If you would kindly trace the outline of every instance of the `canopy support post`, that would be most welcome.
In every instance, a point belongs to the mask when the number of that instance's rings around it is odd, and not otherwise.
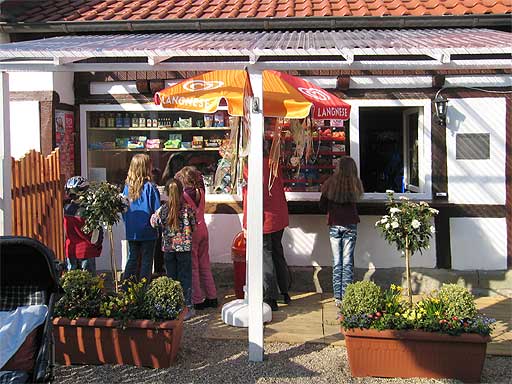
[[[9,76],[7,72],[1,72],[0,77],[0,103],[1,107],[0,116],[0,201],[0,235],[12,235],[12,203],[11,188],[12,178],[11,162],[10,121],[9,86]]]
[[[254,99],[259,101],[258,108],[251,108],[250,115],[250,134],[248,168],[249,172],[248,184],[247,205],[247,252],[248,284],[250,288],[248,293],[249,313],[248,339],[249,343],[249,361],[263,361],[264,348],[263,343],[263,264],[262,260],[263,246],[263,143],[264,126],[263,105],[263,80],[262,71],[249,67],[248,71],[250,76]]]

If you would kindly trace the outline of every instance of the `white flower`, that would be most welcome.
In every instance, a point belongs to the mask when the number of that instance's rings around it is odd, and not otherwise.
[[[418,220],[414,219],[413,221],[412,219],[411,226],[415,229],[419,228],[421,224],[420,223]]]
[[[430,226],[430,231],[431,233],[435,233],[435,227],[434,226]]]
[[[385,226],[385,229],[389,229],[390,225],[388,222]]]
[[[380,221],[381,224],[385,224],[388,220],[388,217],[386,216],[384,216]]]
[[[400,196],[399,199],[402,200],[409,200],[409,198],[405,196]]]
[[[397,228],[399,227],[399,223],[397,221],[393,221],[391,224],[392,228]]]
[[[394,191],[393,190],[389,190],[389,189],[385,191],[387,195],[388,194],[394,194]]]
[[[429,209],[432,214],[438,214],[439,212],[437,209],[431,208]]]
[[[400,209],[395,207],[391,208],[390,209],[390,213],[392,214],[399,213],[400,211]]]
[[[375,223],[375,227],[379,227],[377,226],[382,222],[380,220],[376,222]]]

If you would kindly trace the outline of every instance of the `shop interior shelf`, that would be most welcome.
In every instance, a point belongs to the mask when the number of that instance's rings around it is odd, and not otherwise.
[[[321,137],[313,137],[313,141],[319,141],[317,140],[323,141],[342,142],[343,142],[346,140],[342,138],[337,138],[329,136],[323,136]],[[293,138],[291,137],[282,137],[281,140],[286,141],[293,141]],[[270,136],[266,136],[265,139],[270,140],[271,140],[274,138]]]
[[[165,127],[146,127],[114,128],[110,127],[106,128],[92,127],[87,130],[94,131],[200,131],[198,130],[205,131],[228,131],[232,129],[228,127],[191,127],[187,128],[169,127]]]
[[[177,152],[182,151],[218,151],[220,147],[213,147],[209,148],[123,148],[101,149],[89,149],[90,152],[132,152],[130,151],[137,152],[148,152],[152,151],[156,152],[175,151]]]
[[[302,165],[301,164],[300,169],[334,169],[337,167],[333,165]],[[289,169],[296,169],[300,167],[298,166],[288,165],[286,166],[282,166],[282,168]]]

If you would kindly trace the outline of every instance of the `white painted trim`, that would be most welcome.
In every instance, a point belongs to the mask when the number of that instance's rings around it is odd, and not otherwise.
[[[431,88],[433,83],[432,76],[350,76],[350,80],[349,89],[389,89],[398,88],[402,89],[409,88]]]
[[[257,111],[251,108],[250,119],[250,131],[248,167],[250,170],[249,175],[247,200],[251,202],[247,204],[247,223],[251,224],[247,229],[247,253],[249,320],[248,338],[249,344],[249,361],[263,361],[263,291],[263,218],[262,214],[263,210],[263,136],[264,130],[263,107],[263,72],[249,68],[249,74],[255,100],[259,100],[259,110]]]
[[[476,75],[454,76],[446,76],[445,79],[444,87],[448,88],[457,87],[512,87],[512,75],[488,74],[490,75]]]
[[[418,130],[418,139],[420,143],[423,139],[423,151],[419,157],[419,162],[420,182],[423,186],[423,192],[419,193],[395,193],[396,197],[405,196],[415,200],[428,200],[432,199],[431,183],[432,167],[431,155],[432,151],[431,142],[431,100],[421,99],[379,100],[355,100],[350,100],[351,108],[349,135],[351,141],[350,146],[350,154],[360,169],[360,151],[359,108],[364,107],[420,107],[420,116]],[[384,193],[364,193],[362,200],[386,200],[386,194]]]
[[[344,61],[301,61],[293,62],[285,61],[259,62],[253,65],[259,70],[271,69],[280,70],[335,70],[340,69],[363,70],[412,70],[416,69],[427,70],[470,69],[509,69],[512,65],[512,59],[497,59],[495,60],[453,60],[448,63],[442,63],[438,61],[417,61],[413,60],[379,61],[355,61],[351,63]],[[73,63],[60,66],[53,65],[53,61],[32,62],[14,61],[14,62],[0,62],[0,71],[68,72],[99,72],[122,71],[171,71],[190,70],[192,63],[194,69],[198,71],[207,71],[219,69],[243,69],[250,65],[249,61],[229,62],[206,62],[184,63],[162,63],[152,66],[146,63]]]
[[[0,105],[2,105],[2,111],[0,111],[0,177],[1,181],[0,188],[0,235],[12,235],[12,199],[11,192],[12,184],[11,177],[12,177],[11,156],[10,123],[9,74],[3,71],[0,75]]]

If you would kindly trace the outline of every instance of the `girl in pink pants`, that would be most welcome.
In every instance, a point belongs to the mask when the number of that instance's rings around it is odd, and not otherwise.
[[[210,307],[216,308],[218,305],[216,289],[210,266],[209,251],[208,230],[204,219],[205,201],[205,190],[201,173],[195,168],[191,166],[186,166],[179,171],[175,177],[181,181],[184,187],[184,191],[183,196],[186,202],[195,210],[196,216],[196,229],[193,233],[192,244],[192,300],[195,309],[200,310]]]

